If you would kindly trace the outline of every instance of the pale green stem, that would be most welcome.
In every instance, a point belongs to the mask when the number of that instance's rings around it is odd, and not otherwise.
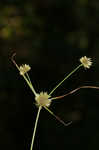
[[[73,122],[71,121],[67,123],[66,123],[60,118],[51,111],[48,107],[44,106],[45,109],[53,116],[61,123],[65,126],[67,126],[71,124]]]
[[[40,105],[39,107],[36,119],[34,128],[32,140],[30,150],[33,150],[33,148],[35,136],[36,131],[38,122],[39,117],[40,113],[42,107]]]
[[[26,77],[24,74],[23,77],[32,91],[36,97],[37,94],[33,86]]]
[[[27,78],[32,86],[33,86],[29,76],[27,72],[26,74]]]
[[[34,94],[35,96],[38,94],[36,92],[31,82],[30,78],[29,78],[29,75],[27,74],[27,77],[23,74],[22,76],[23,76],[24,79],[24,78],[28,85]],[[14,64],[16,66],[20,73],[20,69],[19,66],[16,64],[16,62],[12,59],[12,61]],[[27,78],[28,77],[28,79]],[[29,80],[28,79],[29,79]]]
[[[70,73],[57,85],[50,93],[49,95],[51,95],[63,82],[67,79],[75,72],[83,65],[81,64],[77,67]]]

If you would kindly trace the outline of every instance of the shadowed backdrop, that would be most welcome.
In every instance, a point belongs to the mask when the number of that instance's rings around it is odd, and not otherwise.
[[[0,150],[26,150],[30,149],[30,145],[37,111],[37,108],[34,104],[34,96],[21,76],[20,76],[18,71],[10,60],[11,54],[16,51],[16,62],[20,65],[25,63],[31,65],[31,70],[29,74],[34,87],[37,92],[45,91],[49,92],[69,73],[80,63],[79,59],[83,56],[91,57],[93,61],[93,65],[90,69],[86,70],[82,67],[58,88],[53,94],[53,96],[58,96],[66,93],[82,85],[92,85],[99,86],[99,13],[99,0],[68,0],[41,0],[32,1],[22,0],[1,0],[0,3]],[[73,122],[69,127],[65,127],[51,116],[46,110],[42,110],[41,112],[35,139],[34,150],[45,150],[43,149],[52,150],[64,150],[68,149],[70,150],[74,149],[79,150],[95,150],[99,148],[99,91],[94,89],[81,89],[81,90],[67,97],[53,102],[50,109],[66,122],[73,120]]]

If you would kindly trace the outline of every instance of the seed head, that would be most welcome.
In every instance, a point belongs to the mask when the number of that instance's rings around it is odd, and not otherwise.
[[[20,73],[20,75],[23,75],[28,72],[31,68],[29,65],[25,64],[26,65],[23,65],[19,67]]]
[[[41,92],[41,93],[36,95],[35,99],[38,105],[40,106],[44,106],[49,107],[51,103],[51,99],[48,98],[52,97],[46,93],[48,92]]]
[[[87,58],[85,55],[84,57],[80,58],[80,61],[84,67],[89,69],[92,64],[91,58]]]

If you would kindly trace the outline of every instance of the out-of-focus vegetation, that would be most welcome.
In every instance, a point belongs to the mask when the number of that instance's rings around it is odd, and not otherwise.
[[[38,93],[43,90],[49,92],[64,76],[74,69],[79,62],[79,58],[85,55],[92,58],[94,63],[91,69],[87,71],[82,69],[75,74],[58,89],[53,95],[56,96],[63,94],[81,85],[99,85],[99,49],[99,0],[61,0],[41,0],[32,1],[6,0],[1,0],[0,3],[0,71],[0,141],[0,149],[4,150],[8,149],[13,150],[29,150],[35,118],[37,109],[33,103],[34,102],[32,94],[27,86],[21,78],[11,62],[9,58],[13,52],[17,53],[16,60],[18,64],[27,63],[32,67],[30,74],[31,79],[35,88],[36,88]],[[45,149],[49,150],[62,149],[62,150],[69,149],[79,149],[96,150],[99,146],[98,142],[99,132],[99,121],[98,117],[99,111],[99,91],[93,90],[82,90],[77,93],[64,99],[52,104],[51,109],[65,121],[73,120],[73,124],[69,127],[64,127],[45,111],[41,113],[40,119],[36,136],[35,145],[34,149]]]

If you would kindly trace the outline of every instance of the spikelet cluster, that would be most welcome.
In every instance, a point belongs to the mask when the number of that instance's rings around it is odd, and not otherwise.
[[[37,105],[42,106],[44,106],[49,107],[51,103],[50,97],[52,97],[46,93],[48,92],[40,92],[40,94],[37,94],[35,98]]]
[[[22,64],[19,68],[20,72],[20,75],[23,75],[29,71],[30,71],[31,67],[29,65],[25,64],[23,66]]]
[[[92,63],[91,58],[87,58],[86,56],[83,57],[82,58],[81,56],[80,61],[84,67],[84,68],[88,68],[89,69],[91,67]]]

